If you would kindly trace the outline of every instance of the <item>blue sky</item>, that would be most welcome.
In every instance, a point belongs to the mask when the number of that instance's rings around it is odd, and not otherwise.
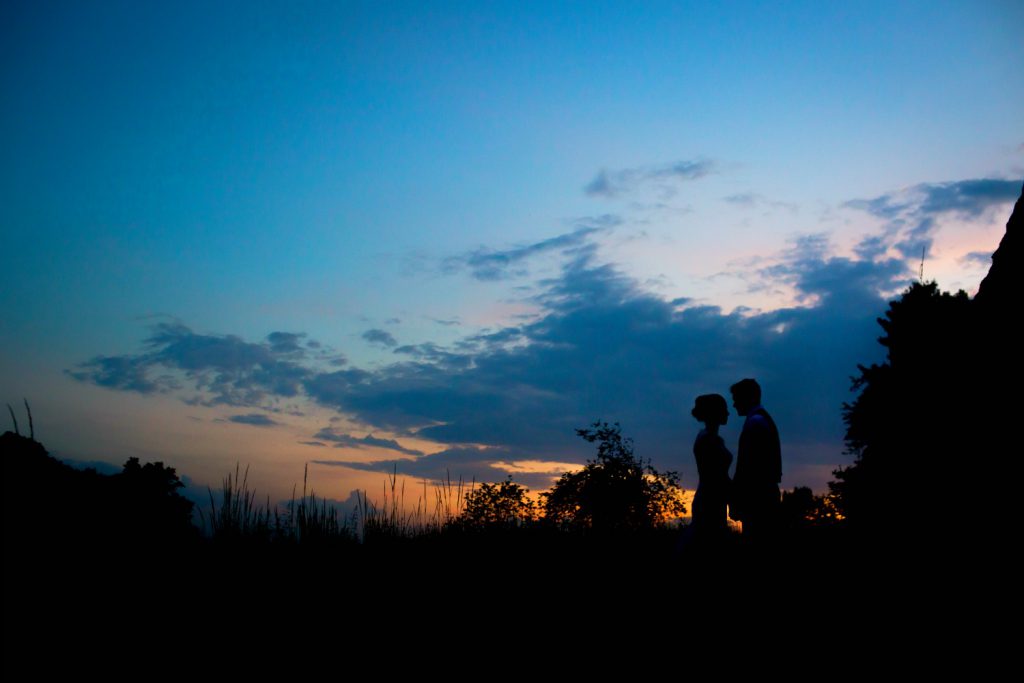
[[[0,24],[0,225],[3,283],[0,376],[6,402],[32,401],[45,445],[67,458],[120,462],[132,455],[169,461],[205,485],[238,460],[254,462],[264,488],[287,491],[309,461],[314,475],[333,497],[376,482],[394,459],[411,475],[434,476],[444,468],[485,479],[509,471],[532,486],[588,454],[571,430],[598,418],[618,420],[656,465],[680,469],[693,486],[691,399],[750,375],[761,378],[786,440],[786,484],[822,486],[843,456],[840,410],[857,363],[881,360],[874,319],[917,272],[925,249],[925,274],[947,289],[976,289],[1024,177],[1023,7],[1017,2],[911,3],[501,3],[248,3],[144,3],[5,3]]]

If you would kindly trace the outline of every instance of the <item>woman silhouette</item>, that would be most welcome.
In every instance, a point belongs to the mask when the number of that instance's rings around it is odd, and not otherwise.
[[[697,536],[716,536],[724,533],[727,528],[727,508],[730,484],[728,470],[733,457],[718,432],[720,426],[726,424],[729,414],[726,401],[723,396],[716,394],[698,396],[691,414],[705,425],[695,440],[694,451],[699,477],[699,482],[692,506],[692,524]]]

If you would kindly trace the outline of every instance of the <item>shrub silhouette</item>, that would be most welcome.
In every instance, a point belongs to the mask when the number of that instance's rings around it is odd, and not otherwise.
[[[790,491],[783,491],[781,496],[780,513],[780,520],[784,528],[791,529],[800,529],[815,526],[820,526],[837,522],[837,512],[834,502],[830,496],[823,496],[815,495],[809,487],[795,487]]]
[[[599,531],[635,530],[654,527],[685,513],[678,473],[672,472],[659,473],[651,464],[635,457],[631,438],[623,438],[618,424],[610,425],[600,420],[587,429],[576,429],[577,434],[589,442],[598,444],[597,459],[589,460],[582,470],[564,473],[548,493],[542,494],[545,518],[561,526],[587,528]]]

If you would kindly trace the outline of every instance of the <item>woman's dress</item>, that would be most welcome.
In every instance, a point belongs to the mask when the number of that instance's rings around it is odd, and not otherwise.
[[[699,482],[692,506],[692,523],[697,531],[724,531],[727,527],[727,507],[729,496],[730,481],[728,472],[733,456],[726,447],[721,436],[708,434],[706,430],[701,430],[694,444],[694,451],[699,477]]]

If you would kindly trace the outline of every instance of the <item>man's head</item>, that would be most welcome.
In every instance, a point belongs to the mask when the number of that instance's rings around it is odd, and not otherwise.
[[[739,416],[747,416],[750,410],[761,404],[761,389],[758,383],[754,379],[748,378],[740,381],[730,387],[734,406]]]

